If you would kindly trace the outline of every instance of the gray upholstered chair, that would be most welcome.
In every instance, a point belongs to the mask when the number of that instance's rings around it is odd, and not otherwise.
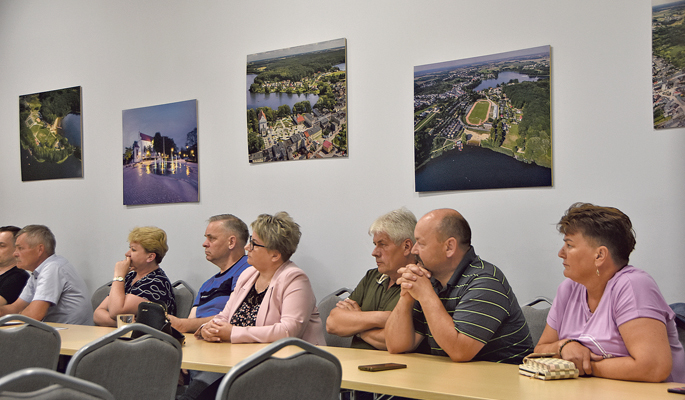
[[[283,338],[236,364],[223,378],[216,396],[216,400],[233,399],[269,400],[274,399],[304,399],[333,400],[338,398],[341,384],[342,370],[339,360],[331,354],[309,343],[297,338]],[[304,350],[289,357],[281,358],[272,355],[287,346],[297,346]]]
[[[546,320],[550,309],[549,307],[541,308],[535,308],[534,306],[540,303],[546,303],[551,306],[552,303],[550,299],[540,296],[522,306],[521,308],[527,323],[533,342],[534,347],[539,340],[543,332],[546,325]]]
[[[111,281],[97,288],[91,297],[91,303],[94,311],[109,294],[112,282]]]
[[[187,283],[182,280],[178,280],[172,284],[173,289],[176,303],[176,316],[180,318],[187,318],[192,308],[195,299],[196,293]]]
[[[324,333],[327,346],[342,347],[350,347],[352,341],[352,337],[343,337],[328,333],[326,330],[326,321],[331,311],[342,298],[341,296],[346,293],[350,294],[351,290],[344,287],[335,291],[322,299],[317,306],[321,318],[323,323]]]
[[[84,346],[74,354],[66,369],[67,374],[101,385],[112,393],[116,399],[141,399],[152,400],[156,399],[173,400],[175,397],[182,357],[182,350],[178,341],[167,334],[145,325],[134,323],[122,327]],[[145,334],[137,339],[127,339],[123,336],[134,330],[141,331]]]
[[[11,325],[12,321],[19,321],[19,325],[4,329],[0,329],[0,377],[25,368],[40,367],[55,370],[58,362],[61,344],[61,337],[55,328],[26,316],[13,314],[0,317],[0,326]]]
[[[114,400],[112,394],[102,387],[90,382],[43,368],[26,368],[0,378],[0,399],[4,400],[17,399],[66,400]]]

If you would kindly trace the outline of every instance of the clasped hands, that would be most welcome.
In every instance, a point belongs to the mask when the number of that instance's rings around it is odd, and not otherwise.
[[[211,342],[230,342],[232,326],[228,321],[218,318],[214,318],[202,326],[195,334],[196,338]]]
[[[592,375],[592,362],[600,361],[604,359],[603,356],[595,354],[591,350],[580,343],[573,341],[566,344],[563,348],[560,357],[565,360],[572,361],[575,365],[581,375]]]
[[[422,266],[415,264],[408,264],[407,266],[397,269],[401,277],[397,279],[397,284],[401,286],[401,296],[409,295],[415,300],[421,301],[426,295],[436,295],[430,280],[432,273]]]

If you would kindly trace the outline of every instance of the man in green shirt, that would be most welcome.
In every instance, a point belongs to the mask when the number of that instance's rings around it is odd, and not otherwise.
[[[386,350],[385,339],[385,322],[398,301],[401,288],[395,283],[399,276],[397,269],[416,263],[416,258],[411,252],[414,242],[414,230],[417,220],[413,213],[404,207],[390,212],[376,219],[369,229],[369,235],[373,236],[374,249],[372,254],[376,259],[377,268],[369,270],[348,298],[339,302],[330,313],[326,323],[327,332],[340,336],[354,336],[351,347],[357,348]]]

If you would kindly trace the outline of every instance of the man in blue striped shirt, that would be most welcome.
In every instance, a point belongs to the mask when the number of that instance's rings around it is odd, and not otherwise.
[[[526,322],[515,296],[504,274],[495,266],[479,258],[471,244],[471,231],[467,221],[457,211],[450,209],[433,210],[419,220],[415,229],[416,243],[411,251],[421,259],[421,263],[408,265],[400,270],[401,276],[397,281],[401,286],[401,296],[386,324],[386,344],[391,353],[418,351],[430,354],[448,356],[455,362],[476,361],[492,361],[519,364],[524,356],[532,352],[533,345]]]

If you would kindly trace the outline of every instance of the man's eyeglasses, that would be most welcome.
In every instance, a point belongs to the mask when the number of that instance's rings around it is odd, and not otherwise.
[[[267,248],[265,247],[267,246],[256,243],[255,243],[251,235],[249,238],[249,245],[248,250],[250,251],[254,250],[254,247],[260,247]]]

